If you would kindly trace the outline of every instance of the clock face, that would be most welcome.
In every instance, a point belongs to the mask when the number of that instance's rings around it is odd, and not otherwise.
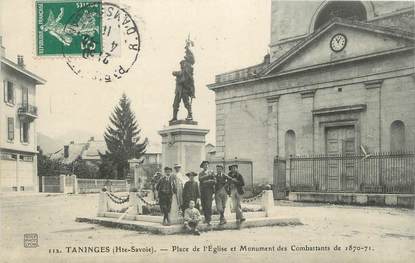
[[[346,36],[342,34],[337,34],[333,36],[330,42],[330,46],[333,51],[338,52],[342,51],[345,47],[347,42]]]

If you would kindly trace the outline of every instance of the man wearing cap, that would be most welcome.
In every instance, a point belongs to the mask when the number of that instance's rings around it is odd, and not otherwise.
[[[197,177],[197,173],[193,172],[189,172],[185,174],[189,179],[184,185],[182,198],[183,200],[183,204],[182,208],[183,214],[183,216],[185,211],[189,206],[189,202],[194,200],[195,204],[195,208],[199,209],[200,201],[200,197],[199,184],[195,180],[196,175]]]
[[[233,206],[236,212],[236,219],[238,223],[242,223],[246,220],[243,216],[241,205],[241,200],[244,193],[244,180],[242,176],[238,171],[238,166],[239,165],[235,164],[230,167],[232,169],[231,170],[228,175],[228,182],[229,182],[232,201]]]
[[[171,208],[172,198],[172,197],[176,190],[176,188],[175,184],[170,175],[172,171],[173,170],[169,167],[165,167],[164,169],[165,173],[160,179],[156,187],[158,194],[160,208],[163,214],[163,225],[170,225],[169,213]]]
[[[199,175],[201,202],[202,207],[205,218],[205,223],[209,226],[210,226],[212,211],[212,205],[214,190],[215,183],[216,183],[214,174],[210,171],[208,171],[208,166],[209,162],[207,161],[203,161],[199,166],[203,169],[202,170],[199,174]]]
[[[220,215],[220,225],[226,224],[226,220],[224,216],[224,213],[228,196],[227,190],[228,186],[228,178],[224,172],[224,167],[220,164],[216,166],[217,170],[217,172],[215,176],[216,181],[215,188],[215,201],[217,210]]]
[[[174,167],[175,172],[172,176],[172,180],[174,180],[176,187],[176,196],[178,207],[183,210],[182,205],[183,207],[183,201],[182,197],[183,191],[183,187],[188,178],[181,173],[181,165],[179,164],[175,164]]]

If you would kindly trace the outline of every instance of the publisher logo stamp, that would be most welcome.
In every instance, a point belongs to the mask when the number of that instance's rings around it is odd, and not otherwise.
[[[38,247],[38,234],[34,233],[27,233],[29,234],[24,234],[24,247],[27,248],[34,248]]]

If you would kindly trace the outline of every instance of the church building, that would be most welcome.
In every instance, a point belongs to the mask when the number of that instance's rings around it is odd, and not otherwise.
[[[401,170],[393,168],[395,178],[400,176],[398,170],[410,178],[401,184],[412,185],[409,193],[413,192],[415,163],[413,155],[415,148],[415,38],[414,1],[277,1],[273,0],[271,14],[271,40],[269,51],[261,64],[217,75],[214,83],[208,85],[209,89],[215,92],[216,110],[216,158],[225,160],[238,159],[250,164],[252,173],[246,180],[252,184],[268,183],[278,185],[280,180],[285,185],[293,187],[295,173],[301,176],[299,185],[323,191],[361,191],[363,184],[375,186],[384,185],[386,180],[379,175],[392,171],[379,161],[371,168],[371,163],[396,153],[402,153],[404,166]],[[376,178],[368,179],[372,172]],[[281,174],[286,178],[276,178]]]

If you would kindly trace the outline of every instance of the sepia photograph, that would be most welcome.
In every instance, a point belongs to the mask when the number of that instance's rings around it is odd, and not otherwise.
[[[365,1],[347,0],[0,0],[0,80],[2,87],[0,106],[0,263],[91,262],[239,262],[354,262],[413,262],[415,255],[415,2],[411,0]]]

